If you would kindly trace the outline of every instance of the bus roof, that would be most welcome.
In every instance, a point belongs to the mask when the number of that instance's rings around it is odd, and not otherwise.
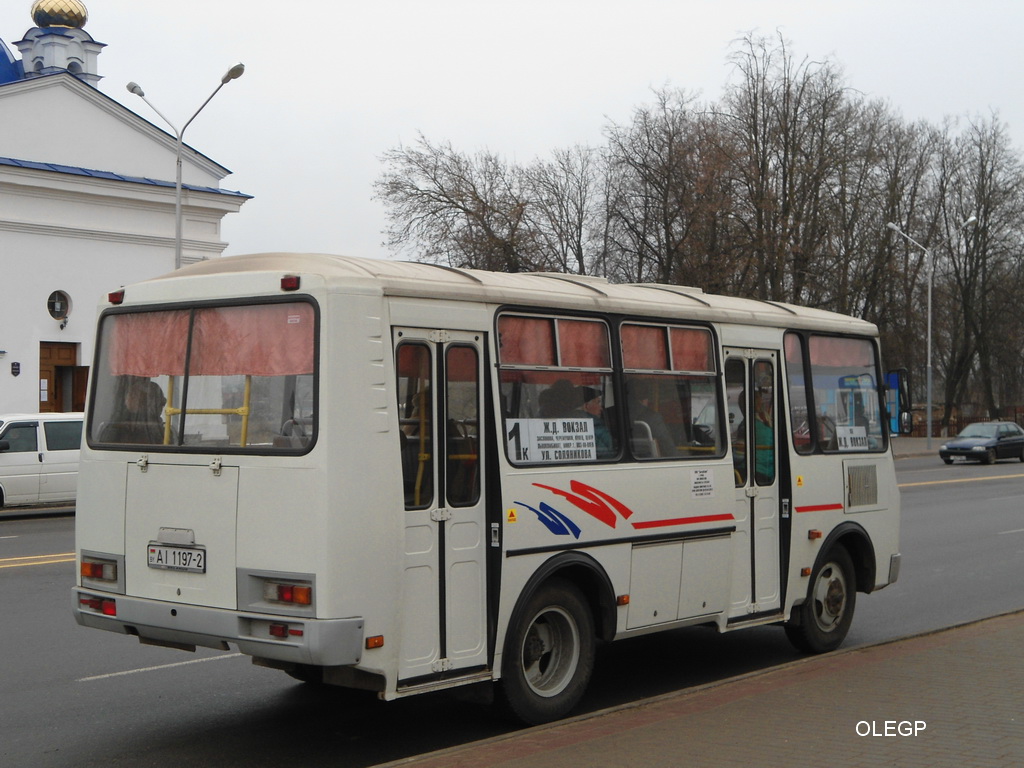
[[[556,273],[506,273],[448,267],[435,264],[301,253],[262,253],[205,260],[146,282],[149,284],[207,276],[254,273],[318,275],[329,288],[371,289],[387,296],[422,297],[455,301],[481,301],[491,303],[584,310],[773,326],[818,329],[877,336],[877,328],[873,323],[837,313],[784,303],[704,293],[700,288],[651,283],[618,284],[601,277]],[[149,300],[148,292],[129,290],[133,299]]]

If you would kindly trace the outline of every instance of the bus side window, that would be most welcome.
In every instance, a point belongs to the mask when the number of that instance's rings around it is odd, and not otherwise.
[[[405,505],[408,510],[428,507],[433,498],[434,456],[433,443],[434,422],[432,400],[432,370],[430,349],[426,345],[417,343],[403,343],[397,349],[397,391],[400,422],[400,445]]]
[[[667,326],[648,323],[623,323],[620,332],[626,388],[631,453],[636,460],[651,460],[692,456],[707,458],[724,452],[717,420],[719,401],[716,387],[711,333],[707,329]]]
[[[619,428],[622,416],[614,383],[609,329],[605,321],[570,317],[542,317],[508,313],[498,317],[500,380],[500,394],[505,421],[503,427],[507,446],[516,445],[522,448],[522,433],[532,428],[543,429],[543,420],[564,417],[579,427],[578,434],[593,437],[589,444],[581,442],[575,451],[509,450],[510,461],[521,464],[612,461],[618,459],[621,452]],[[554,453],[572,454],[572,458],[564,458]]]

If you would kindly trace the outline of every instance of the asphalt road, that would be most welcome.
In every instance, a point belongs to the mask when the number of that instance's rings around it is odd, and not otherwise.
[[[282,673],[253,667],[246,657],[201,650],[195,654],[139,645],[137,639],[79,628],[70,616],[70,586],[73,580],[73,519],[69,517],[14,519],[0,514],[0,605],[4,612],[0,644],[0,766],[248,766],[368,766],[496,735],[510,729],[477,702],[440,694],[386,704],[335,689],[320,689],[296,683]],[[872,644],[1024,607],[1020,578],[1024,555],[1024,463],[946,466],[930,457],[897,460],[903,500],[903,571],[899,583],[871,596],[860,595],[848,645]],[[777,627],[721,635],[701,627],[634,639],[602,648],[585,709],[595,710],[785,662],[799,657]]]

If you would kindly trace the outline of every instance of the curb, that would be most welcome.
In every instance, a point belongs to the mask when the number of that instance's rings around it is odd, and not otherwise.
[[[599,718],[611,716],[674,700],[701,694],[711,690],[760,678],[772,674],[783,674],[824,660],[839,659],[856,654],[861,654],[908,642],[929,638],[973,627],[988,622],[1024,614],[1024,609],[1015,609],[979,619],[970,620],[944,628],[923,631],[918,633],[877,643],[844,648],[829,653],[810,656],[727,678],[579,715],[550,723],[516,730],[489,738],[376,765],[374,768],[397,768],[404,766],[435,763],[444,766],[444,758],[454,758],[479,749],[486,749],[517,738],[533,738],[559,728],[566,728]]]

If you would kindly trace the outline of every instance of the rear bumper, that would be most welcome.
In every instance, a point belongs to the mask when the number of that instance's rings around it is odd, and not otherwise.
[[[299,618],[178,604],[102,592],[75,587],[73,591],[73,611],[77,622],[83,626],[137,636],[143,641],[176,646],[199,646],[223,649],[232,643],[244,654],[300,664],[323,666],[341,666],[358,664],[363,646],[363,618],[323,619]],[[83,600],[115,601],[116,615],[109,615],[83,604]],[[285,637],[280,638],[270,635],[272,625],[279,631],[284,626]]]

